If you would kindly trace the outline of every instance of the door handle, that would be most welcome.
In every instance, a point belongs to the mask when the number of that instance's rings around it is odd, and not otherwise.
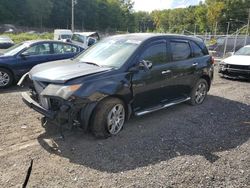
[[[172,72],[171,70],[164,70],[166,71],[162,71],[162,75],[168,74]]]
[[[197,66],[199,64],[197,63],[193,63],[192,66]]]

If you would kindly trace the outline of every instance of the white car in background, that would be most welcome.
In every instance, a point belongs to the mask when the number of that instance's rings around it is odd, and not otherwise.
[[[54,40],[58,40],[60,41],[67,42],[67,40],[70,40],[73,34],[71,30],[65,29],[57,29],[55,30],[54,31]]]
[[[71,40],[72,43],[81,47],[85,49],[85,50],[94,44],[99,40],[100,40],[99,34],[96,32],[75,32],[72,37]]]
[[[235,78],[245,78],[250,80],[250,45],[246,45],[248,46],[245,46],[240,49],[231,56],[225,59],[219,63],[219,73],[223,76]]]

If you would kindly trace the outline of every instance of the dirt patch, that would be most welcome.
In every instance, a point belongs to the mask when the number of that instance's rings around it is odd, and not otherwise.
[[[127,123],[123,131],[118,136],[105,140],[97,140],[91,135],[78,130],[65,131],[65,142],[61,139],[57,129],[54,125],[50,125],[45,129],[41,127],[40,120],[41,116],[24,105],[21,99],[19,88],[14,88],[0,92],[0,167],[0,187],[21,186],[25,179],[27,170],[30,164],[30,160],[34,159],[33,168],[28,187],[250,187],[250,83],[245,81],[222,79],[216,74],[214,82],[208,97],[204,104],[195,107],[184,104],[179,105],[138,118],[134,118]]]

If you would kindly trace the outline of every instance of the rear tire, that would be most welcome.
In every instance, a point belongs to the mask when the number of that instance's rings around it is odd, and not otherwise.
[[[3,68],[0,68],[0,89],[10,87],[13,83],[14,80],[13,77],[12,73],[8,70]]]
[[[91,120],[91,131],[95,137],[100,138],[107,138],[111,136],[116,135],[121,131],[123,127],[125,122],[126,114],[124,103],[119,99],[115,98],[107,98],[100,102],[97,106],[93,113]]]
[[[191,98],[190,103],[192,105],[199,105],[203,103],[207,95],[208,89],[208,84],[206,80],[204,79],[200,79],[196,84],[192,90],[191,94]]]

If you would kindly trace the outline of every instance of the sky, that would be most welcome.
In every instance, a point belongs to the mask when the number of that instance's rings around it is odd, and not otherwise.
[[[149,12],[153,10],[171,9],[176,8],[182,8],[186,7],[190,5],[198,5],[201,0],[133,0],[135,4],[134,3],[134,7],[135,11],[149,11]],[[203,1],[205,0],[202,0]]]

